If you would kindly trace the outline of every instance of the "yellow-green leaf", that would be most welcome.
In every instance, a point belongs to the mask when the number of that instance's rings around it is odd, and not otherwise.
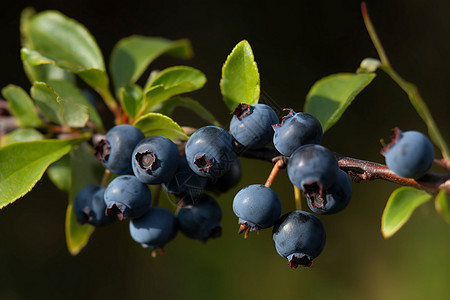
[[[70,153],[72,174],[71,175],[72,180],[69,195],[69,201],[66,213],[66,221],[65,225],[66,237],[66,241],[69,252],[73,255],[77,255],[87,244],[90,237],[94,230],[94,227],[88,224],[80,225],[77,223],[75,215],[72,208],[73,202],[75,197],[80,190],[86,186],[92,184],[100,184],[104,168],[92,154],[92,150],[87,143],[83,143],[74,147]]]
[[[2,89],[2,94],[9,103],[9,107],[12,113],[15,117],[19,125],[26,127],[37,127],[43,124],[43,123],[38,114],[34,104],[28,93],[18,86],[11,84]]]
[[[258,70],[250,44],[245,39],[236,45],[229,56],[227,58],[222,68],[222,77],[220,83],[221,92],[225,103],[230,111],[234,111],[239,103],[255,104],[259,102],[260,88],[260,78]]]
[[[169,117],[165,115],[158,113],[149,113],[137,119],[133,125],[139,129],[143,132],[145,136],[158,135],[164,136],[170,139],[176,139],[187,140],[188,137],[182,128],[174,121]]]
[[[62,140],[45,140],[15,143],[0,149],[0,208],[10,204],[30,191],[41,178],[48,166],[69,152],[74,145],[80,142],[87,137],[79,137],[75,138]]]
[[[435,199],[435,207],[436,211],[440,214],[445,221],[450,224],[450,210],[448,202],[448,198],[445,190],[441,190],[438,194]]]
[[[384,237],[389,238],[399,230],[408,220],[415,209],[419,206],[430,200],[433,197],[425,191],[409,187],[402,187],[395,190],[391,195],[387,203],[382,216],[382,225],[381,230]]]

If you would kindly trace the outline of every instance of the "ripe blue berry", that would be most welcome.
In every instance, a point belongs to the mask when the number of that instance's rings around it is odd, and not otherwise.
[[[132,219],[129,224],[129,230],[132,238],[146,248],[149,247],[153,249],[158,248],[162,248],[177,235],[178,225],[175,215],[169,210],[163,207],[152,206],[142,217],[136,219]]]
[[[307,195],[312,198],[317,194],[323,196],[325,191],[335,182],[339,168],[334,154],[330,150],[320,145],[310,144],[298,148],[290,157],[287,168],[290,181]]]
[[[251,105],[240,103],[233,113],[233,117],[230,124],[230,134],[242,145],[249,148],[260,148],[266,145],[272,140],[273,134],[272,124],[273,125],[278,123],[278,118],[274,110],[270,106],[263,104],[257,104]]]
[[[320,123],[313,115],[303,112],[295,113],[291,108],[289,114],[285,116],[280,124],[273,126],[274,130],[273,142],[276,149],[282,154],[289,157],[295,150],[301,146],[308,144],[320,144],[322,139],[323,131]]]
[[[161,136],[150,136],[138,142],[132,153],[132,168],[135,176],[144,183],[149,184],[160,184],[169,180],[174,174],[178,166],[179,158],[178,150],[175,144],[168,138]]]
[[[110,182],[106,189],[104,196],[104,200],[107,207],[106,212],[107,215],[117,215],[120,221],[126,218],[137,218],[143,215],[148,209],[151,202],[151,192],[147,185],[138,180],[135,176],[129,175],[121,175]]]
[[[141,141],[145,136],[141,131],[135,127],[131,125],[124,124],[115,126],[107,132],[105,138],[100,141],[95,147],[94,155],[100,160],[105,167],[113,173],[121,175],[128,174],[132,174],[131,157],[133,150],[140,140]]]
[[[182,206],[177,214],[177,218],[179,223],[180,229],[187,237],[205,242],[210,238],[215,238],[220,236],[222,231],[220,223],[222,216],[222,211],[220,206],[213,198],[206,194],[202,194],[198,199],[193,200],[192,203]]]
[[[189,165],[193,171],[199,175],[211,178],[216,178],[221,176],[230,169],[231,165],[236,158],[236,155],[233,150],[232,145],[232,136],[222,128],[214,126],[204,126],[206,127],[199,128],[189,139],[185,147],[185,154]]]
[[[240,228],[239,233],[246,231],[248,227],[250,231],[259,230],[273,226],[273,225],[279,217],[281,213],[281,202],[277,194],[271,189],[263,185],[255,184],[246,187],[238,192],[234,198],[233,203],[233,210],[235,214],[239,219]]]
[[[314,259],[321,253],[324,247],[326,239],[326,234],[325,229],[322,223],[317,217],[310,213],[303,211],[293,211],[282,216],[276,223],[273,228],[273,234],[272,234],[275,247],[279,255],[289,260],[289,264],[292,268],[296,268],[299,264],[305,267],[311,267]]]
[[[434,147],[428,138],[422,133],[415,131],[407,131],[403,132],[397,128],[393,129],[395,134],[391,143],[386,146],[381,152],[385,157],[387,166],[396,174],[402,177],[418,179],[424,175],[430,168],[434,159]]]
[[[314,212],[320,214],[333,214],[338,212],[344,209],[348,204],[351,198],[352,194],[352,187],[350,178],[346,172],[339,169],[338,175],[336,180],[332,186],[325,191],[325,197],[321,197],[320,195],[316,195],[312,198],[307,195],[307,202],[310,209]]]
[[[104,196],[105,188],[98,185],[88,185],[81,190],[76,196],[73,203],[73,209],[78,223],[82,225],[86,223],[95,226],[101,226],[106,225],[110,223],[114,220],[114,216],[109,216],[105,215],[106,205],[104,201]]]
[[[199,175],[195,173],[189,166],[185,156],[179,158],[177,169],[172,177],[166,182],[161,185],[168,193],[176,194],[178,196],[182,197],[186,195],[191,198],[195,198],[200,195],[200,194],[207,184],[208,182],[208,178]]]

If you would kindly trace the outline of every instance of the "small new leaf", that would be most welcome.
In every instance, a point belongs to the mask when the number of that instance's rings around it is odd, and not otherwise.
[[[254,104],[258,103],[260,92],[260,78],[258,70],[250,44],[245,39],[236,45],[226,60],[222,68],[222,77],[220,83],[221,92],[225,103],[231,112],[233,111],[239,103]]]
[[[388,238],[395,234],[408,220],[415,209],[419,206],[430,200],[433,197],[425,191],[416,189],[411,187],[402,187],[397,189],[393,192],[388,200],[382,216],[381,229],[384,238]]]

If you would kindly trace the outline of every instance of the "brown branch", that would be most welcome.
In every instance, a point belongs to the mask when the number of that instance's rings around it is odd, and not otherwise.
[[[431,193],[436,193],[440,190],[443,189],[450,193],[450,173],[441,173],[429,172],[419,179],[411,179],[398,176],[385,165],[363,160],[343,156],[339,154],[335,153],[339,168],[340,168],[349,174],[355,182],[359,182],[363,180],[368,181],[379,179],[405,186],[409,186],[424,190]],[[274,148],[250,149],[240,148],[235,145],[235,150],[239,156],[273,162],[276,163],[282,158],[285,166],[287,165],[288,157],[281,156]],[[450,163],[445,160],[435,160],[435,164],[448,171]]]

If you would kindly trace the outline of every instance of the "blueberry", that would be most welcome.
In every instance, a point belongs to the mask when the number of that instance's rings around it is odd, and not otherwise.
[[[234,187],[240,182],[241,178],[241,167],[240,162],[238,158],[236,158],[231,165],[230,169],[226,172],[219,178],[209,178],[208,183],[205,188],[207,190],[218,194],[223,193],[229,190]]]
[[[104,200],[107,206],[106,213],[108,215],[117,215],[120,221],[125,218],[137,218],[143,215],[148,209],[151,202],[151,192],[147,185],[138,180],[135,176],[129,175],[121,175],[112,180],[107,187],[104,196]]]
[[[132,153],[132,168],[135,176],[144,183],[149,184],[160,184],[169,180],[174,174],[178,166],[179,156],[178,150],[175,144],[168,138],[161,136],[149,136],[139,142],[134,149]]]
[[[212,126],[206,126],[200,128],[192,134],[185,146],[185,154],[189,165],[193,171],[199,175],[211,178],[216,178],[221,176],[230,169],[233,162],[236,158],[236,155],[233,150],[232,145],[233,138],[229,133],[220,127]]]
[[[325,191],[335,182],[339,170],[336,158],[332,152],[323,146],[314,144],[310,144],[298,148],[289,158],[287,170],[290,181],[307,195],[312,198],[317,194],[323,196]]]
[[[302,112],[296,113],[291,109],[289,109],[289,114],[284,117],[283,118],[281,123],[273,126],[274,130],[273,141],[275,148],[282,154],[289,157],[295,150],[301,146],[308,144],[320,144],[322,139],[323,131],[320,123],[313,115]]]
[[[135,127],[131,125],[124,124],[115,126],[107,132],[105,138],[95,145],[94,154],[102,163],[105,167],[113,173],[121,175],[132,174],[131,157],[133,150],[140,140],[141,141],[145,136],[141,131]]]
[[[435,153],[434,148],[430,140],[422,133],[415,131],[407,131],[403,132],[397,128],[393,129],[395,134],[391,143],[386,146],[381,152],[385,157],[387,166],[396,174],[402,177],[417,179],[423,176],[430,168],[433,162]]]
[[[273,125],[278,123],[278,118],[274,110],[270,106],[263,104],[257,104],[251,105],[240,103],[233,113],[233,117],[230,124],[230,134],[242,145],[249,148],[260,148],[266,145],[272,140],[273,134],[272,124]]]
[[[221,208],[215,199],[206,194],[202,194],[191,203],[183,206],[179,210],[177,217],[181,232],[191,239],[197,239],[205,243],[210,238],[215,238],[221,236],[221,227],[220,223],[222,216],[222,212]]]
[[[173,176],[166,182],[162,184],[162,187],[169,193],[175,194],[180,197],[184,197],[186,195],[191,198],[195,198],[200,195],[200,194],[208,183],[208,178],[199,175],[195,173],[189,166],[185,156],[184,156],[179,159],[177,168]]]
[[[314,212],[320,214],[333,214],[343,210],[348,204],[351,198],[352,194],[352,187],[350,178],[348,174],[343,170],[339,170],[336,180],[332,186],[325,191],[325,197],[321,197],[320,195],[316,195],[312,198],[307,195],[307,202],[310,209]]]
[[[95,226],[101,226],[106,225],[110,223],[114,220],[114,216],[109,216],[105,215],[106,205],[104,201],[104,196],[105,188],[98,185],[88,185],[81,190],[75,197],[73,204],[73,209],[78,223],[82,225],[86,223]]]
[[[178,229],[178,224],[175,215],[169,210],[163,207],[152,206],[148,210],[142,217],[136,219],[132,219],[129,224],[129,230],[132,238],[146,248],[149,247],[153,249],[158,248],[162,248],[176,236]]]
[[[273,225],[279,217],[281,213],[281,202],[277,194],[271,189],[263,185],[255,184],[246,187],[238,192],[234,198],[233,203],[233,210],[235,214],[239,219],[240,228],[239,233],[246,231],[248,227],[250,231],[259,230],[273,226]]]
[[[325,245],[326,237],[325,229],[322,223],[317,217],[310,213],[302,211],[293,211],[282,216],[276,223],[273,228],[273,233],[272,235],[275,247],[279,255],[289,260],[289,264],[292,268],[296,268],[299,264],[305,267],[311,267],[314,259],[321,253]]]

